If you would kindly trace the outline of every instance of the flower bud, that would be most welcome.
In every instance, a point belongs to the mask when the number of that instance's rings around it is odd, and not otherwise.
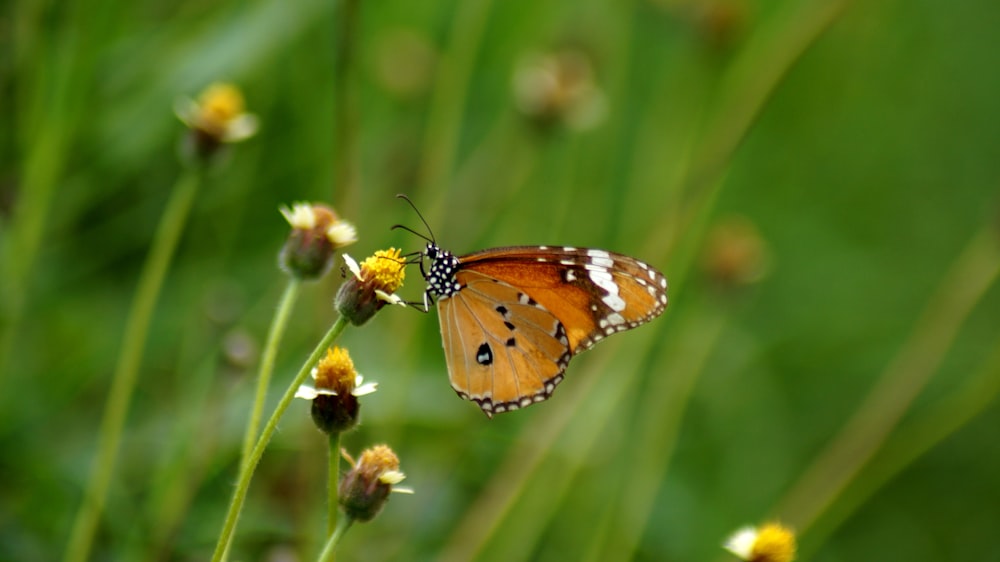
[[[319,204],[296,203],[291,209],[284,207],[279,209],[293,228],[279,256],[279,261],[282,268],[293,276],[303,280],[317,279],[325,274],[331,266],[335,251],[357,241],[356,231],[350,223],[339,218],[333,209]]]
[[[341,480],[339,488],[339,500],[342,508],[347,516],[358,521],[368,521],[375,517],[385,504],[394,485],[402,481],[406,477],[399,469],[399,459],[387,445],[378,445],[364,451],[355,465]]]

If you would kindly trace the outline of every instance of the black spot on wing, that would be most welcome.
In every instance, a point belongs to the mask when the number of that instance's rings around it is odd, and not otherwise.
[[[476,354],[476,360],[478,364],[486,366],[491,365],[494,359],[492,349],[488,343],[484,342],[479,347]]]

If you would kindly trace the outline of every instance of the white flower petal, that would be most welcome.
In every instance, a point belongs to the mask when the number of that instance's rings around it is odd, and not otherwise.
[[[748,526],[740,529],[728,538],[723,547],[730,552],[740,558],[746,560],[750,558],[754,544],[758,536],[758,529]]]
[[[406,302],[402,298],[395,294],[389,294],[377,288],[375,291],[377,297],[382,300],[392,305],[397,305],[406,306]]]
[[[413,489],[408,487],[399,487],[393,486],[391,490],[391,492],[402,493],[407,494],[411,494],[411,495],[415,493]]]
[[[315,227],[316,221],[316,216],[312,205],[304,202],[295,202],[290,210],[287,206],[280,207],[279,210],[293,228],[303,230],[309,230]]]
[[[377,389],[378,382],[371,382],[357,386],[351,394],[357,397],[366,395],[374,393]]]
[[[348,268],[351,272],[359,281],[363,281],[358,263],[350,256],[345,253],[342,256]]]
[[[314,400],[319,394],[315,388],[307,385],[302,385],[296,390],[295,398],[301,398],[309,400]]]
[[[405,479],[405,475],[403,472],[396,470],[388,470],[379,475],[378,480],[383,483],[393,485],[397,484]]]
[[[257,132],[259,124],[257,117],[251,114],[241,114],[229,122],[225,128],[223,136],[222,142],[233,143],[245,140],[251,137]]]
[[[332,224],[328,229],[326,234],[328,239],[337,247],[344,247],[357,241],[357,232],[355,227],[350,222],[343,220],[339,220]]]

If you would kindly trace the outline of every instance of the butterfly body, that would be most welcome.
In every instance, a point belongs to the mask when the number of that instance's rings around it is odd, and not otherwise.
[[[609,335],[639,326],[661,314],[667,305],[667,279],[654,268],[634,258],[603,250],[553,246],[529,246],[494,248],[458,257],[430,242],[422,254],[431,264],[424,274],[426,281],[425,304],[434,299],[437,305],[451,385],[461,397],[476,402],[487,416],[521,408],[547,399],[562,380],[570,359]]]

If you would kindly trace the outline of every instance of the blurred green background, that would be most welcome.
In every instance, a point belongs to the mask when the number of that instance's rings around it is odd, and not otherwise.
[[[392,245],[415,252],[423,242],[391,225],[421,226],[411,210],[392,196],[405,192],[423,210],[440,244],[460,254],[492,246],[528,244],[592,245],[634,255],[659,267],[671,280],[671,304],[663,318],[575,358],[564,382],[549,402],[490,420],[449,390],[435,315],[393,308],[342,337],[358,368],[381,389],[363,401],[364,426],[343,438],[350,452],[384,441],[398,452],[414,496],[394,496],[380,517],[347,532],[340,560],[728,560],[718,545],[737,527],[777,518],[801,530],[801,560],[1000,560],[1000,410],[993,399],[1000,385],[1000,291],[996,289],[1000,211],[1000,2],[715,0],[359,2],[348,69],[340,73],[335,57],[344,15],[336,2],[19,2],[5,5],[0,21],[2,320],[0,399],[0,560],[52,560],[62,555],[98,443],[97,432],[138,274],[172,185],[181,172],[176,150],[184,129],[171,111],[175,99],[223,79],[240,85],[261,130],[202,186],[159,300],[108,502],[95,541],[92,560],[204,560],[211,554],[231,493],[261,345],[285,280],[276,257],[289,229],[277,207],[301,200],[330,202],[360,229],[355,258]],[[288,411],[255,476],[232,551],[233,560],[312,560],[324,533],[325,444],[302,401]],[[581,127],[519,111],[512,85],[527,56],[570,52],[590,62],[597,112]],[[278,357],[269,409],[335,316],[330,303],[341,278],[338,270],[304,289]],[[417,301],[424,285],[412,267],[401,293]]]

